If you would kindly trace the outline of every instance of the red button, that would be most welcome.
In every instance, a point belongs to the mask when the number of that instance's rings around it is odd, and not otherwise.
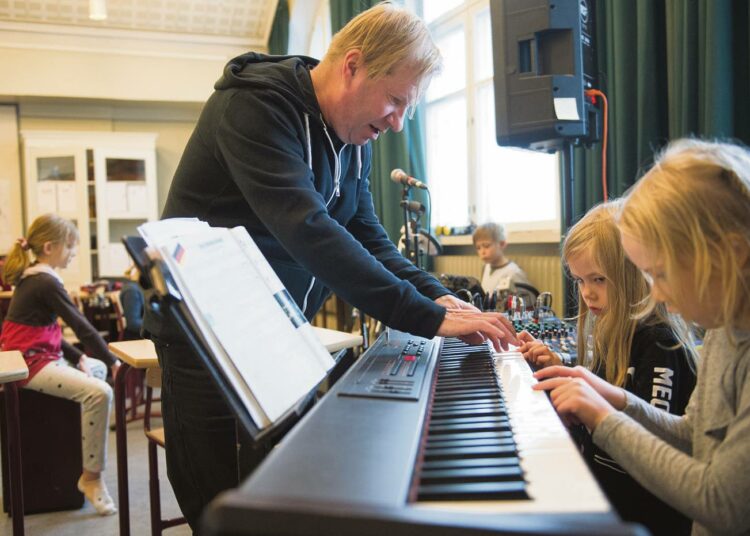
[[[415,355],[405,355],[403,358],[404,361],[409,361],[409,362],[417,360]]]

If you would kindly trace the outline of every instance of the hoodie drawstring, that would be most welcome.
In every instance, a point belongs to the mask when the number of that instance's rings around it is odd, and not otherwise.
[[[309,118],[309,114],[306,113],[304,114],[305,120],[307,150],[308,166],[312,171],[312,156],[311,139]]]
[[[361,178],[362,164],[362,160],[361,151],[362,147],[358,145],[356,148],[357,150],[357,179],[360,180]]]

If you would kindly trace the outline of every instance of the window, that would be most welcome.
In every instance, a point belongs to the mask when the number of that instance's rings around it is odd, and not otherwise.
[[[321,59],[324,55],[330,43],[332,34],[331,27],[330,7],[329,0],[321,0],[318,4],[313,25],[313,29],[307,53],[310,57]]]
[[[558,241],[560,236],[559,170],[557,155],[497,146],[495,139],[495,125],[492,50],[489,2],[485,0],[446,0],[442,2],[422,0],[421,11],[444,58],[444,71],[433,80],[425,96],[426,144],[427,175],[431,189],[433,206],[432,221],[435,225],[457,226],[494,221],[504,223],[512,241]]]

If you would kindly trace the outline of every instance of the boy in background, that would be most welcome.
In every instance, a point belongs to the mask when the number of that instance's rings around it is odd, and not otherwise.
[[[489,294],[495,291],[499,293],[516,293],[516,283],[529,284],[527,276],[519,266],[505,256],[504,252],[507,245],[505,230],[501,224],[495,223],[486,223],[478,227],[473,234],[473,242],[479,257],[485,264],[482,274],[481,283],[484,292]]]

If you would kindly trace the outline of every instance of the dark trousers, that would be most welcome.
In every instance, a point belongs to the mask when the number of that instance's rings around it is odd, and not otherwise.
[[[189,346],[182,344],[168,344],[154,340],[163,376],[161,396],[163,423],[165,428],[167,473],[181,510],[194,532],[198,533],[200,515],[209,502],[222,491],[236,487],[260,463],[272,446],[267,444],[256,448],[244,430],[239,430],[235,418],[199,358]]]

